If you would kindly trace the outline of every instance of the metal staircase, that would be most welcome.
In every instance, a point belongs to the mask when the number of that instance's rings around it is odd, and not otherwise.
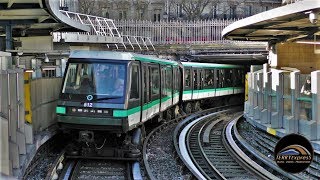
[[[60,12],[69,18],[86,26],[90,27],[90,32],[57,32],[53,33],[53,42],[80,43],[97,43],[101,44],[105,43],[107,47],[111,49],[136,50],[155,50],[155,49],[151,41],[150,37],[135,36],[127,35],[121,35],[118,29],[114,24],[113,20],[101,17],[84,14],[60,10]]]

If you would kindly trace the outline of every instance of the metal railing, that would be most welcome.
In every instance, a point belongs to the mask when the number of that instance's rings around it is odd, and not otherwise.
[[[56,33],[54,36],[56,41],[67,38],[67,36],[62,34],[70,34],[68,35],[76,34],[75,38],[77,42],[82,41],[88,42],[88,38],[92,44],[94,40],[95,42],[95,38],[89,38],[89,36],[106,37],[112,37],[108,39],[106,38],[99,38],[101,39],[96,38],[96,43],[106,43],[107,47],[110,48],[112,44],[118,49],[119,49],[118,43],[122,45],[124,49],[127,49],[127,46],[131,47],[134,51],[137,47],[141,50],[151,50],[149,49],[155,50],[150,38],[143,35],[136,36],[128,35],[121,35],[112,19],[105,18],[101,17],[78,13],[60,10],[60,12],[69,18],[82,24],[86,25],[90,27],[90,32],[68,32]],[[80,35],[87,37],[81,39]]]
[[[135,36],[146,36],[151,37],[153,44],[161,45],[170,44],[211,44],[219,42],[220,43],[229,43],[230,41],[222,38],[221,33],[224,28],[237,20],[210,20],[188,21],[164,21],[156,22],[140,20],[125,20],[123,21],[114,21],[120,32],[124,34],[129,34]]]

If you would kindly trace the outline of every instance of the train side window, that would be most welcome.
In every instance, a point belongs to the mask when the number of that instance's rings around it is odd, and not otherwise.
[[[166,88],[167,90],[166,83],[166,73],[165,73],[166,71],[166,67],[164,66],[160,66],[161,70],[160,69],[161,73],[161,86],[160,84],[161,90],[161,98],[165,97],[166,95]]]
[[[135,64],[133,66],[132,64],[131,80],[130,99],[139,99],[139,65]]]
[[[197,70],[195,70],[197,69],[193,70],[193,85],[194,85],[193,89],[196,90],[198,89],[197,76]]]
[[[225,76],[224,69],[220,69],[219,72],[219,83],[221,88],[225,87]]]
[[[166,76],[165,80],[166,78],[165,84],[166,82],[166,89],[167,87],[166,91],[166,95],[168,96],[171,96],[172,94],[172,78],[173,80],[172,75],[172,66],[167,66],[165,72]]]
[[[225,69],[224,72],[225,86],[226,87],[230,87],[232,85],[231,80],[231,72],[232,74],[231,69]]]
[[[204,78],[204,89],[207,89],[214,88],[214,70],[212,69],[205,69]]]
[[[185,69],[185,85],[186,89],[190,88],[191,86],[191,80],[190,73],[190,69]]]
[[[150,93],[153,101],[154,100],[158,98],[159,98],[160,90],[160,81],[159,76],[160,78],[159,71],[159,67],[153,66],[151,66],[150,69]]]

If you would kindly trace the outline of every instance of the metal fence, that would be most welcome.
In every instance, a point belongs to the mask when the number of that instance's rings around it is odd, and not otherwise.
[[[164,21],[156,22],[140,20],[131,20],[115,21],[115,25],[117,26],[119,31],[122,35],[143,36],[151,37],[153,44],[201,44],[224,43],[232,42],[222,38],[221,33],[224,28],[237,20],[221,20],[217,19],[215,20],[210,20],[188,21]]]

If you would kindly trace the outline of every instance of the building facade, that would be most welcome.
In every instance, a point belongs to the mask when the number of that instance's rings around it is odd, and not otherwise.
[[[170,20],[177,20],[222,19],[236,19],[243,18],[281,6],[281,0],[241,0],[243,1],[235,0],[207,0],[194,2],[189,0],[60,0],[60,6],[66,10],[110,18],[116,20],[147,20],[151,21]]]

